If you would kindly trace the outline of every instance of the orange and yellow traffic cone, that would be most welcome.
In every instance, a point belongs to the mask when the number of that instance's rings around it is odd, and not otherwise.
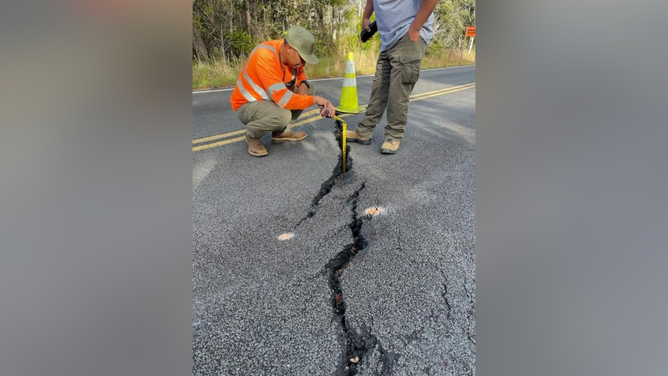
[[[341,113],[352,113],[356,114],[365,111],[365,106],[359,106],[358,99],[356,82],[354,60],[353,53],[349,51],[345,73],[341,97],[339,106],[334,108]]]

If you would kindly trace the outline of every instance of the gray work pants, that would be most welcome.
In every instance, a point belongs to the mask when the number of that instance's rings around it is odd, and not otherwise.
[[[372,136],[375,127],[381,119],[386,109],[388,124],[385,128],[385,137],[390,137],[402,141],[407,121],[409,97],[419,77],[421,61],[424,56],[427,46],[425,41],[420,37],[417,42],[413,42],[407,33],[397,41],[393,47],[380,53],[378,60],[370,98],[365,117],[358,125],[357,132],[361,137],[368,138]]]
[[[288,110],[280,107],[273,102],[266,100],[246,103],[239,107],[236,112],[237,117],[246,125],[248,136],[252,138],[259,138],[268,133],[275,131],[285,131],[290,122],[296,120],[304,110]],[[316,89],[314,84],[309,82],[310,86],[308,93],[310,95],[315,95]]]

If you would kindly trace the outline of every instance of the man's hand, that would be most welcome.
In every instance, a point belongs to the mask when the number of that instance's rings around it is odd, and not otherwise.
[[[413,42],[417,42],[419,37],[420,37],[420,30],[415,30],[411,27],[410,29],[409,27],[409,37]]]
[[[369,18],[363,18],[362,25],[362,30],[366,30],[366,31],[370,32],[371,30],[369,26],[370,20]],[[360,42],[364,43],[361,38],[360,36]]]
[[[370,20],[369,18],[364,18],[362,22],[362,29],[366,30],[367,31],[371,31],[370,26],[369,28]]]
[[[321,116],[324,116],[331,117],[335,115],[335,110],[333,104],[329,101],[322,97],[318,96],[313,96],[315,104],[317,104],[321,109]]]
[[[419,34],[420,30],[426,21],[430,16],[433,12],[439,0],[423,0],[418,11],[418,12],[409,29],[409,38],[414,42],[418,42]]]

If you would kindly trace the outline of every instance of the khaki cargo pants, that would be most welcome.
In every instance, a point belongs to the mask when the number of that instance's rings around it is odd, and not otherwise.
[[[397,41],[393,47],[380,53],[378,60],[370,98],[365,117],[358,125],[357,132],[361,137],[368,138],[372,136],[375,127],[381,119],[386,109],[388,124],[385,128],[385,137],[390,137],[402,141],[407,121],[409,97],[419,77],[421,61],[424,56],[427,46],[425,41],[420,36],[417,42],[413,42],[407,33]]]
[[[241,121],[247,128],[247,134],[252,138],[259,138],[268,133],[275,131],[285,131],[291,121],[295,121],[301,114],[304,110],[288,110],[280,107],[272,101],[263,100],[261,101],[245,103],[237,109],[236,114]],[[316,89],[314,84],[309,82],[310,86],[308,93],[310,95],[315,95]]]

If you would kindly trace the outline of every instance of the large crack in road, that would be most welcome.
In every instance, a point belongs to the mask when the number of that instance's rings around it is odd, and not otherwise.
[[[330,193],[335,184],[339,183],[352,169],[353,165],[353,161],[350,152],[350,146],[346,146],[346,162],[347,170],[346,174],[342,174],[342,157],[340,153],[337,157],[337,163],[329,179],[322,183],[321,187],[317,195],[313,198],[311,206],[306,216],[301,219],[293,228],[293,230],[300,226],[305,220],[314,216],[317,212],[319,203],[326,195]],[[336,128],[334,132],[340,151],[342,148],[342,124],[340,121],[336,121]]]
[[[360,192],[365,188],[365,182],[350,197],[346,203],[351,204],[352,220],[348,225],[353,237],[353,243],[345,245],[343,250],[328,262],[326,266],[329,276],[329,286],[332,292],[332,303],[336,317],[341,326],[345,339],[345,351],[336,371],[336,375],[355,375],[360,362],[368,352],[375,348],[378,341],[368,330],[364,330],[360,335],[349,327],[345,317],[346,307],[340,282],[340,278],[344,270],[355,256],[368,245],[361,234],[362,221],[357,212],[357,204]]]
[[[362,328],[362,333],[358,333],[348,326],[345,315],[346,307],[340,282],[340,278],[344,270],[358,253],[364,250],[367,244],[361,233],[364,218],[358,215],[357,206],[360,193],[364,190],[366,182],[363,182],[359,188],[347,199],[346,204],[351,206],[351,221],[347,224],[352,234],[353,242],[344,246],[343,250],[339,252],[324,266],[329,278],[329,286],[332,292],[331,300],[335,316],[341,327],[344,338],[344,350],[341,355],[340,361],[336,370],[336,375],[356,375],[359,367],[365,357],[379,345],[378,341],[369,328]],[[321,200],[330,193],[334,186],[353,170],[353,161],[350,151],[350,146],[346,146],[346,173],[342,174],[342,154],[337,155],[337,163],[330,177],[322,184],[318,193],[314,198],[307,214],[292,229],[299,227],[303,222],[317,213]],[[343,123],[337,120],[334,134],[341,151],[343,146]],[[383,365],[385,370],[391,362]],[[385,354],[381,346],[381,355]]]

